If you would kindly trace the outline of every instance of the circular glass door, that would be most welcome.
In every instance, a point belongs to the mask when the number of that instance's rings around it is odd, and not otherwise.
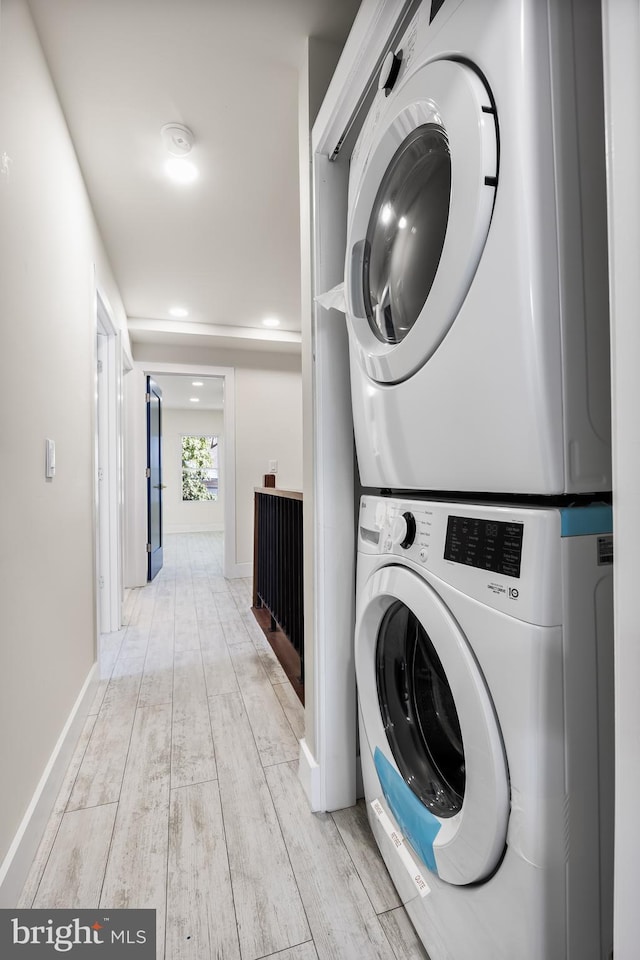
[[[396,600],[388,609],[383,619],[378,636],[376,656],[378,697],[385,730],[398,769],[413,792],[436,817],[451,818],[462,809],[466,778],[463,740],[453,694],[440,659],[426,631],[408,607]]]
[[[358,589],[355,635],[355,661],[361,723],[361,749],[369,751],[379,776],[377,798],[383,795],[402,830],[398,803],[407,812],[417,807],[440,823],[431,847],[439,878],[457,885],[477,883],[491,874],[499,862],[506,842],[510,792],[504,747],[490,694],[473,651],[473,638],[467,638],[459,628],[454,609],[450,610],[426,579],[401,565],[391,564],[378,568]],[[404,797],[387,795],[380,773],[379,753],[392,768]]]
[[[451,185],[451,161],[446,133],[436,124],[422,124],[402,143],[388,167],[375,199],[366,235],[366,256],[363,273],[363,290],[366,315],[374,335],[383,342],[394,344],[402,341],[418,319],[431,289],[440,260],[447,230]]]
[[[402,382],[418,370],[438,348],[455,319],[473,280],[488,234],[497,185],[498,169],[497,126],[491,97],[482,79],[468,65],[444,59],[423,65],[398,88],[382,116],[363,128],[363,143],[351,170],[345,290],[352,347],[370,378],[383,383]]]

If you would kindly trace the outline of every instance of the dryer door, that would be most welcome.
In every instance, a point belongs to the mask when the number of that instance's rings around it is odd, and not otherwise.
[[[350,188],[350,216],[345,277],[352,346],[369,376],[375,381],[393,383],[406,379],[428,360],[449,330],[469,289],[487,237],[496,190],[498,157],[496,117],[488,91],[476,72],[462,63],[444,60],[429,63],[410,76],[399,89],[377,126],[367,153],[354,163]]]
[[[424,863],[444,880],[456,884],[471,884],[490,876],[498,864],[505,848],[509,809],[509,783],[504,749],[492,701],[469,640],[463,635],[452,614],[428,583],[407,568],[389,565],[371,576],[360,599],[356,631],[356,667],[362,718],[383,793],[399,825]]]

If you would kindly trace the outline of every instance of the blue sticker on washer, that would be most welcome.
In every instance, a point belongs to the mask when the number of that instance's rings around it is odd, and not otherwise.
[[[425,807],[377,746],[374,753],[374,761],[383,792],[389,806],[400,828],[407,838],[418,855],[431,872],[438,873],[433,850],[433,843],[441,827],[440,821]]]
[[[607,504],[593,504],[588,506],[563,508],[560,510],[561,518],[561,537],[567,537],[582,536],[600,534],[611,534],[613,529],[612,506]]]

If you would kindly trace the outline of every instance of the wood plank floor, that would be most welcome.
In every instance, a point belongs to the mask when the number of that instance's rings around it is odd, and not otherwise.
[[[362,804],[333,814],[312,815],[297,777],[297,740],[304,734],[304,711],[250,611],[252,593],[250,580],[226,581],[222,575],[222,537],[218,534],[186,534],[167,537],[164,568],[152,584],[127,593],[124,629],[101,639],[100,680],[88,719],[18,905],[24,907],[154,907],[158,915],[158,960],[385,960],[427,960],[376,849]]]

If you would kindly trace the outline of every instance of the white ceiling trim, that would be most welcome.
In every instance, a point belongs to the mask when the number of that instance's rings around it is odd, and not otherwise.
[[[134,340],[137,333],[154,333],[192,336],[221,337],[229,340],[240,341],[256,341],[273,344],[292,344],[301,345],[301,333],[296,331],[226,325],[219,325],[197,322],[173,320],[162,320],[142,318],[128,318],[128,329]]]

